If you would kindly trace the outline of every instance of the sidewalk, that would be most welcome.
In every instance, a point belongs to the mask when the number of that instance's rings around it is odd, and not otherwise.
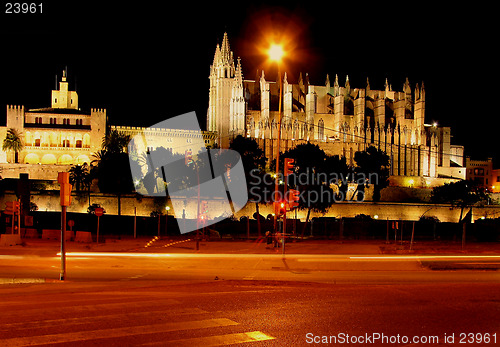
[[[146,253],[174,253],[229,254],[266,254],[281,253],[283,249],[274,247],[266,244],[265,240],[243,240],[231,241],[227,240],[207,241],[200,241],[198,253],[195,249],[196,241],[182,237],[165,237],[159,240],[152,238],[141,237],[136,239],[127,237],[120,239],[107,239],[105,243],[98,244],[94,243],[90,244],[66,241],[66,252],[123,252]],[[411,251],[409,242],[391,242],[387,244],[381,240],[345,240],[341,242],[337,240],[321,240],[308,239],[300,241],[285,243],[285,251],[289,254],[393,254],[500,254],[500,243],[496,242],[484,243],[467,243],[464,251],[460,242],[446,242],[434,241],[414,242]],[[60,250],[60,242],[52,240],[30,239],[24,239],[24,245],[0,247],[0,255],[7,255],[55,256]]]

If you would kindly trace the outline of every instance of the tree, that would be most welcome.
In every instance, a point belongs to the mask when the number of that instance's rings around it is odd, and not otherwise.
[[[74,186],[76,191],[79,192],[86,188],[90,185],[90,169],[88,164],[84,163],[83,165],[77,164],[79,165],[73,165],[69,170],[69,174],[70,183]]]
[[[307,215],[302,234],[303,237],[307,225],[309,221],[311,211],[325,213],[328,209],[335,201],[334,193],[330,185],[330,180],[327,167],[328,157],[323,150],[320,149],[318,145],[314,145],[310,143],[300,144],[284,153],[280,158],[280,167],[283,167],[285,158],[291,158],[295,160],[294,173],[290,175],[288,182],[290,186],[300,192],[299,209],[307,209]]]
[[[365,151],[359,151],[355,153],[354,158],[357,165],[355,169],[356,177],[356,181],[358,184],[358,190],[363,190],[365,186],[367,187],[372,183],[374,187],[373,198],[374,201],[380,201],[380,193],[382,189],[387,187],[389,183],[389,176],[390,158],[385,152],[373,146],[369,146]]]
[[[230,144],[229,148],[236,151],[240,154],[244,169],[245,169],[245,177],[250,198],[251,201],[255,202],[257,218],[257,222],[258,236],[261,237],[261,229],[259,207],[259,203],[270,203],[269,195],[263,194],[273,188],[265,179],[266,172],[265,171],[266,158],[263,151],[255,140],[238,135]]]
[[[15,155],[15,163],[18,163],[18,154],[23,148],[24,147],[21,139],[20,134],[17,130],[13,128],[8,128],[6,138],[4,139],[2,149],[5,151],[13,151]]]
[[[121,195],[125,193],[131,193],[134,189],[127,150],[127,146],[130,140],[130,136],[116,130],[112,130],[103,138],[101,150],[93,155],[96,159],[91,162],[97,164],[95,171],[96,176],[98,180],[98,186],[100,191],[104,193],[112,193],[117,195],[118,199],[118,215],[121,215]]]
[[[229,148],[236,151],[240,154],[245,171],[248,174],[252,169],[264,170],[266,162],[266,158],[263,151],[255,140],[238,135],[230,144]]]
[[[480,202],[486,202],[489,200],[489,196],[484,187],[482,187],[470,180],[463,180],[455,182],[447,184],[446,183],[442,186],[434,187],[431,194],[431,201],[434,203],[450,203],[453,207],[457,207],[461,209],[459,220],[459,222],[463,222],[463,213],[465,209],[471,207]]]
[[[111,154],[125,153],[128,145],[131,139],[131,136],[119,131],[115,130],[111,130],[103,139],[102,144],[102,149]]]
[[[332,156],[327,156],[325,160],[325,169],[329,177],[329,181],[330,185],[334,184],[337,185],[338,191],[335,201],[343,201],[347,199],[348,184],[353,178],[353,173],[352,168],[347,165],[346,157],[341,157],[337,155]]]

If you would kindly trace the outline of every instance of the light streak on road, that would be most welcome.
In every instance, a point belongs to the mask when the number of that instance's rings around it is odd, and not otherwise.
[[[493,259],[500,260],[500,255],[378,255],[376,256],[350,256],[349,259],[354,260],[455,260],[484,259]]]
[[[408,260],[473,260],[500,260],[500,255],[408,255],[353,255],[317,254],[289,254],[285,257],[291,259],[296,259],[300,261],[321,261],[356,260],[364,261],[362,260],[386,261],[397,260],[401,261]],[[282,258],[282,254],[225,254],[173,253],[144,253],[122,252],[67,252],[66,255],[73,258],[88,259],[96,257],[154,258]],[[60,256],[59,252],[56,256]]]

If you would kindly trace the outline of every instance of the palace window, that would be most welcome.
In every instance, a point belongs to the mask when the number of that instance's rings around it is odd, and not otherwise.
[[[35,143],[33,144],[37,147],[40,147],[40,138],[36,138],[38,139],[35,139]]]
[[[76,140],[76,148],[82,148],[82,140]]]

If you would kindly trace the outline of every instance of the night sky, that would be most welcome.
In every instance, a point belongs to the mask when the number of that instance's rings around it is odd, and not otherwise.
[[[377,6],[358,2],[331,2],[327,5],[304,1],[299,4],[288,2],[240,4],[233,2],[119,2],[113,6],[91,1],[68,1],[61,7],[43,2],[43,14],[6,14],[3,7],[0,22],[1,67],[0,74],[0,105],[22,104],[29,108],[50,107],[50,93],[55,85],[55,75],[61,77],[63,68],[68,67],[70,89],[78,91],[80,107],[85,110],[95,107],[107,107],[110,124],[148,126],[170,117],[195,110],[204,130],[208,104],[209,72],[216,45],[227,30],[235,58],[241,56],[245,79],[254,79],[257,69],[264,68],[269,79],[276,79],[276,67],[266,65],[266,58],[258,48],[265,46],[270,38],[287,41],[289,54],[285,63],[290,82],[296,83],[300,72],[308,74],[312,84],[324,84],[327,72],[332,82],[336,73],[342,86],[348,74],[352,88],[364,88],[368,76],[372,89],[383,89],[386,77],[394,90],[401,91],[407,76],[413,91],[415,84],[424,81],[426,90],[426,121],[452,127],[452,144],[466,145],[466,154],[478,159],[494,157],[496,167],[500,167],[500,157],[497,150],[500,116],[498,108],[498,28],[495,24],[494,9],[485,7],[443,7],[438,3],[418,7],[416,2],[379,2]]]

